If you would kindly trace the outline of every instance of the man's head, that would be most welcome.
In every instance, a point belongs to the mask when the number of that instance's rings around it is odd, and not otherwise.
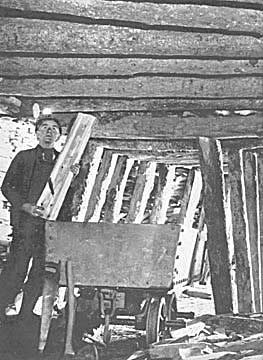
[[[59,138],[61,134],[62,131],[61,126],[59,122],[56,118],[52,117],[43,117],[38,120],[36,124],[36,135],[40,145],[44,148],[53,148],[55,143]]]

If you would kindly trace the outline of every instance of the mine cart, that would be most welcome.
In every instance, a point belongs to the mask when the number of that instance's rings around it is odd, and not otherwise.
[[[169,324],[172,319],[172,312],[176,310],[176,301],[172,293],[174,264],[178,237],[180,228],[174,224],[164,225],[151,225],[96,223],[88,223],[48,221],[46,225],[47,257],[47,263],[50,268],[60,268],[60,275],[59,284],[69,286],[69,308],[70,306],[70,291],[73,295],[72,287],[78,288],[80,295],[72,306],[75,310],[75,320],[78,315],[87,326],[104,323],[104,342],[108,342],[110,338],[109,324],[120,324],[133,325],[137,329],[146,330],[146,340],[147,344],[160,340],[166,335]],[[44,346],[45,334],[47,334],[46,322],[47,312],[44,308],[42,318],[42,330],[40,348]],[[44,288],[44,303],[50,301],[51,288]],[[73,324],[73,315],[67,320]]]

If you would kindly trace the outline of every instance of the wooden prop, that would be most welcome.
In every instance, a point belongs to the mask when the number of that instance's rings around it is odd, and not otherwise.
[[[75,353],[72,346],[73,332],[74,321],[75,313],[74,289],[74,282],[73,269],[72,262],[73,261],[69,260],[66,263],[66,274],[67,278],[68,296],[68,318],[66,332],[65,348],[64,353],[66,355],[75,355]]]
[[[219,141],[211,138],[199,137],[201,170],[204,187],[204,199],[205,221],[207,228],[207,245],[210,269],[211,271],[211,280],[215,305],[215,310],[217,314],[224,313],[228,313],[232,311],[232,294],[230,270],[229,252],[227,238],[224,196],[224,186],[222,156],[222,151]]]
[[[41,321],[40,328],[40,332],[38,350],[42,353],[44,350],[46,344],[49,331],[52,317],[53,307],[56,295],[58,288],[60,273],[60,264],[46,264],[46,270],[47,270],[44,281],[42,296],[43,296],[42,305]]]
[[[74,123],[68,136],[67,141],[62,151],[59,156],[48,181],[36,205],[44,207],[45,208],[43,217],[50,220],[54,220],[56,219],[69,187],[73,177],[73,174],[70,169],[72,165],[78,163],[87,144],[91,133],[91,129],[95,119],[93,116],[81,113],[79,113]]]

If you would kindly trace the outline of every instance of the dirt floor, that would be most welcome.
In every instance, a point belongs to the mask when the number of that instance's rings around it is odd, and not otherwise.
[[[76,347],[76,355],[69,357],[63,356],[63,351],[65,332],[65,318],[62,316],[52,320],[52,324],[47,346],[44,353],[40,354],[36,351],[38,343],[40,321],[40,317],[33,314],[31,319],[25,322],[18,319],[17,316],[9,316],[5,325],[0,328],[0,360],[59,360],[63,359],[82,360],[96,360],[96,351],[98,352],[99,360],[125,360],[135,352],[145,347],[145,335],[143,331],[139,331],[129,326],[111,326],[111,330],[112,334],[111,341],[106,347],[97,343],[96,350],[93,345],[85,342],[80,342]],[[196,316],[207,314],[214,314],[214,309],[212,300],[192,297],[180,293],[178,297],[178,311],[194,311]]]

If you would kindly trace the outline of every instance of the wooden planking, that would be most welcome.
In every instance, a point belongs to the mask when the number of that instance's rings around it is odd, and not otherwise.
[[[71,259],[74,267],[75,284],[94,286],[133,287],[145,288],[156,287],[168,290],[172,283],[173,268],[178,232],[177,226],[161,225],[151,225],[121,224],[99,223],[48,222],[46,226],[47,256],[47,261],[55,261],[62,260],[62,283],[63,281],[63,266],[66,259]]]
[[[80,160],[90,137],[92,126],[95,120],[95,117],[85,114],[79,113],[71,129],[64,147],[58,158],[47,183],[36,204],[44,208],[43,218],[51,220],[56,220],[58,214],[62,205],[70,185],[73,178],[73,174],[70,170],[72,165],[79,163]]]
[[[258,186],[258,204],[259,216],[258,220],[259,232],[259,242],[258,247],[259,259],[259,266],[260,270],[259,274],[260,278],[260,282],[261,290],[260,288],[261,302],[261,309],[263,309],[263,272],[262,274],[263,266],[263,151],[261,150],[257,150],[256,152],[257,164]]]
[[[32,106],[34,102],[38,103],[41,109],[48,107],[58,116],[62,113],[63,117],[65,112],[69,115],[80,111],[85,112],[101,112],[110,111],[114,112],[119,111],[153,111],[164,112],[200,110],[218,109],[225,110],[237,110],[250,109],[263,110],[263,99],[249,98],[250,99],[228,98],[221,99],[219,98],[188,98],[183,99],[175,98],[145,98],[141,99],[131,98],[127,99],[121,98],[85,98],[81,97],[77,98],[32,98],[30,99],[21,97],[21,99],[23,106],[23,113],[26,115],[32,115]],[[0,105],[4,102],[4,97],[0,95]]]
[[[242,75],[243,77],[247,75],[263,75],[263,61],[259,59],[257,60],[226,60],[220,61],[216,60],[182,59],[165,59],[131,58],[124,59],[116,58],[80,58],[68,57],[64,58],[44,57],[24,57],[16,56],[8,57],[0,56],[0,75],[12,77],[65,77],[116,77],[120,76],[131,77],[143,75],[174,74],[185,74],[189,75],[210,76]]]
[[[90,0],[85,2],[79,1],[70,2],[49,0],[44,2],[29,0],[20,1],[14,0],[1,0],[0,5],[12,9],[34,12],[45,12],[56,17],[67,15],[67,19],[83,22],[96,21],[97,18],[100,21],[105,20],[112,23],[115,21],[127,22],[127,26],[168,25],[175,25],[181,27],[190,27],[212,29],[220,29],[229,31],[254,32],[262,34],[263,30],[263,13],[257,10],[251,9],[232,8],[219,6],[207,6],[186,4],[144,3],[120,1],[114,2],[99,0],[95,2]],[[69,17],[74,15],[74,19]],[[22,13],[21,16],[26,15]],[[76,15],[79,19],[75,18]]]
[[[116,166],[109,186],[107,190],[107,193],[105,203],[103,209],[104,213],[103,220],[105,222],[115,222],[114,219],[114,210],[118,201],[119,191],[119,189],[125,174],[125,170],[128,158],[126,157],[128,156],[119,156],[117,160]]]
[[[33,97],[57,97],[61,96],[70,97],[99,97],[128,98],[158,98],[163,97],[170,98],[202,98],[206,97],[211,98],[216,98],[250,97],[253,93],[253,97],[263,97],[263,77],[236,77],[214,78],[203,78],[172,76],[161,76],[140,76],[135,78],[121,79],[116,78],[112,79],[29,79],[13,79],[1,78],[1,84],[0,95],[11,95]]]
[[[243,151],[243,155],[244,183],[245,189],[246,209],[248,225],[249,235],[249,246],[250,254],[249,261],[250,259],[251,277],[252,285],[253,307],[254,305],[253,311],[257,312],[261,312],[260,279],[260,274],[258,245],[259,233],[258,222],[257,195],[256,172],[256,161],[255,156],[252,151],[246,150],[248,151]]]
[[[230,201],[232,220],[232,229],[234,248],[234,253],[236,269],[236,274],[238,310],[241,313],[251,312],[253,309],[252,288],[250,270],[250,266],[248,257],[247,238],[247,220],[245,214],[243,186],[242,181],[241,162],[240,151],[234,150],[229,152],[229,169],[230,191]]]
[[[203,33],[168,31],[146,30],[135,29],[105,25],[87,25],[47,20],[0,18],[0,27],[2,34],[0,41],[0,51],[5,52],[13,52],[14,56],[18,52],[28,52],[26,53],[38,52],[43,54],[85,54],[110,55],[119,54],[131,56],[136,54],[152,56],[167,56],[209,57],[230,58],[258,58],[262,57],[263,49],[262,39],[246,35],[228,35],[212,33]]]
[[[203,138],[199,138],[200,148],[200,158],[202,175],[204,183],[204,200],[205,218],[208,234],[208,241],[207,241],[209,261],[211,272],[211,280],[215,305],[216,314],[225,313],[230,313],[232,310],[232,297],[230,273],[230,264],[228,248],[224,207],[224,197],[223,182],[222,165],[220,157],[220,149],[217,140],[201,137]]]

